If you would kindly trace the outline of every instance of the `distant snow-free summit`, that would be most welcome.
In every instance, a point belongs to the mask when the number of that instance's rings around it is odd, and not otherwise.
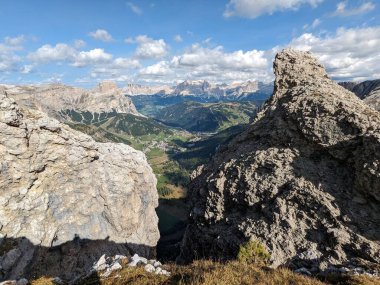
[[[163,85],[159,86],[146,86],[135,84],[129,84],[122,89],[125,95],[133,96],[140,95],[150,95],[173,96],[198,96],[220,98],[224,98],[228,97],[232,99],[240,99],[247,96],[257,94],[261,94],[269,96],[273,93],[273,83],[265,83],[256,81],[236,82],[229,84],[221,84],[211,83],[205,80],[200,80],[192,81],[186,80],[174,86]]]

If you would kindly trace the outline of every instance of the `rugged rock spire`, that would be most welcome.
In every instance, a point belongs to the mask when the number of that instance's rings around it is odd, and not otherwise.
[[[375,263],[380,261],[380,113],[370,108],[353,94],[329,79],[324,69],[310,53],[286,49],[277,55],[274,64],[276,77],[274,94],[249,128],[218,153],[208,165],[200,167],[193,175],[189,193],[191,205],[190,222],[183,241],[180,258],[186,261],[204,256],[220,259],[235,257],[240,244],[250,239],[262,242],[271,253],[273,266],[285,264],[296,268],[306,266],[313,270],[324,270],[330,264],[343,264],[358,258]]]
[[[136,252],[145,256],[153,255],[159,237],[157,216],[154,209],[158,204],[158,197],[156,189],[156,179],[143,153],[123,144],[97,143],[87,135],[77,132],[37,111],[19,108],[15,101],[0,93],[0,245],[0,279],[5,278],[25,277],[35,269],[41,273],[59,275],[66,279],[70,279],[81,273],[86,272],[103,253],[128,254]]]

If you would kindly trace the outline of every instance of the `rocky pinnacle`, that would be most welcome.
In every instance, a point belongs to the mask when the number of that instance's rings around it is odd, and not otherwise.
[[[274,67],[276,77],[274,93],[248,129],[220,150],[208,164],[198,168],[193,174],[189,194],[191,206],[190,219],[182,245],[180,260],[187,261],[202,257],[211,257],[217,259],[228,259],[235,258],[240,244],[248,240],[259,240],[271,254],[271,266],[286,265],[295,268],[306,267],[310,270],[322,271],[331,265],[341,265],[360,260],[372,263],[380,263],[380,113],[369,107],[353,94],[329,79],[324,68],[311,53],[286,49],[276,55]]]

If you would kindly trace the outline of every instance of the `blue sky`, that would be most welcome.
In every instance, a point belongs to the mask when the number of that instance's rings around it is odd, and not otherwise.
[[[67,84],[91,87],[101,80],[110,79],[118,81],[121,86],[131,82],[147,84],[169,84],[187,79],[194,80],[204,79],[217,82],[226,82],[242,80],[252,80],[269,81],[273,79],[271,67],[275,52],[287,46],[314,52],[326,66],[331,76],[338,80],[362,80],[380,77],[380,40],[379,5],[377,1],[348,0],[344,1],[316,0],[139,0],[132,1],[118,0],[0,0],[0,40],[0,82],[19,84],[39,83],[60,81]]]

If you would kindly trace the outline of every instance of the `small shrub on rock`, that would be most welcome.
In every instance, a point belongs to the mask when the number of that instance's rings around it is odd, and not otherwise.
[[[237,259],[241,262],[253,264],[253,263],[258,264],[267,264],[271,257],[269,253],[266,249],[262,243],[256,240],[251,240],[241,245],[240,244],[238,255],[237,254]]]

